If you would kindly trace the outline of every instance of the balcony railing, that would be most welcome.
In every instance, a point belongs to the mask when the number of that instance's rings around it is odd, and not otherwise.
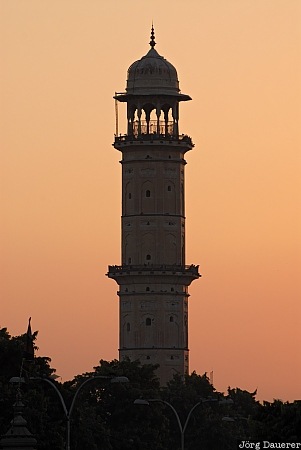
[[[118,274],[134,272],[158,272],[162,273],[167,272],[187,274],[193,275],[199,277],[200,275],[198,271],[199,269],[199,265],[164,265],[147,264],[143,265],[119,265],[109,266],[108,275],[114,274]]]
[[[163,121],[159,121],[155,120],[150,120],[149,122],[145,121],[140,121],[140,124],[138,120],[133,122],[133,136],[137,137],[142,134],[146,134],[150,135],[154,134],[161,135],[167,135],[172,136],[176,134],[175,131],[174,122],[172,121],[167,122]]]
[[[115,143],[129,142],[148,141],[152,142],[153,141],[158,141],[162,143],[167,141],[172,142],[176,142],[179,144],[187,144],[191,148],[195,147],[190,136],[182,134],[175,136],[167,134],[159,134],[153,133],[155,134],[141,134],[136,136],[127,134],[116,136],[115,134]]]

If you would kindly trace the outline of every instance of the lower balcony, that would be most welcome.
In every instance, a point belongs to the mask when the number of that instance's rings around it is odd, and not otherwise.
[[[191,138],[187,135],[181,134],[183,135],[161,134],[151,133],[147,134],[146,132],[141,134],[134,135],[128,134],[115,136],[114,145],[116,147],[130,143],[133,144],[149,143],[164,144],[174,144],[184,146],[191,150],[194,146]]]
[[[131,284],[135,279],[139,279],[142,283],[141,277],[145,278],[148,281],[157,282],[168,281],[185,285],[189,285],[193,280],[200,277],[198,265],[125,265],[112,265],[114,266],[109,266],[107,276],[110,278],[115,279],[118,284]]]

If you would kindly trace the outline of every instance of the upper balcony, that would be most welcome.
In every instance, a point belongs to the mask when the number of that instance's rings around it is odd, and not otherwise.
[[[137,120],[128,125],[128,134],[121,135],[115,135],[114,145],[118,147],[122,144],[132,143],[131,144],[139,143],[154,142],[163,144],[167,142],[184,146],[191,150],[194,146],[192,139],[188,135],[178,134],[177,127],[173,121],[167,121],[169,122],[155,120],[145,121],[139,121]]]

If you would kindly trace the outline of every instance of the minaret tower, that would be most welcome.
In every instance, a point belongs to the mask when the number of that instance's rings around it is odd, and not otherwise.
[[[181,94],[176,69],[155,50],[155,41],[154,30],[152,26],[150,46],[148,53],[129,67],[128,72],[126,92],[113,97],[119,102],[125,102],[127,107],[127,135],[115,135],[114,147],[122,153],[122,264],[118,266],[110,266],[107,275],[118,283],[120,303],[120,359],[140,360],[142,364],[159,364],[158,374],[162,386],[176,374],[185,375],[188,371],[189,360],[188,339],[188,287],[192,281],[199,277],[198,266],[185,264],[185,214],[184,183],[185,153],[194,147],[190,137],[179,133],[179,102],[191,100],[188,95]]]

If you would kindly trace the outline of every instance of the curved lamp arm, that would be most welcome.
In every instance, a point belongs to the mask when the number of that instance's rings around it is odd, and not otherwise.
[[[133,404],[142,405],[149,405],[151,401],[152,402],[159,402],[164,404],[171,408],[177,420],[181,435],[181,450],[184,450],[184,442],[185,432],[191,416],[195,409],[200,405],[207,402],[216,402],[220,404],[232,404],[234,400],[230,399],[226,399],[219,401],[217,401],[219,400],[214,398],[211,398],[207,399],[200,399],[200,401],[195,404],[190,410],[183,427],[178,414],[174,407],[168,402],[164,400],[160,399],[146,399],[148,400],[140,399],[136,399]]]
[[[129,378],[120,376],[121,377],[99,376],[95,376],[87,379],[80,385],[75,393],[70,407],[68,411],[64,400],[60,392],[54,383],[52,383],[49,379],[45,378],[37,377],[32,377],[31,380],[39,380],[44,381],[50,385],[55,390],[59,397],[67,420],[67,427],[66,446],[66,450],[70,450],[70,419],[74,406],[74,405],[79,393],[82,389],[87,383],[95,380],[96,379],[109,379],[113,382],[118,382],[120,383],[129,382]]]
[[[74,407],[74,405],[79,393],[86,384],[95,380],[100,379],[108,379],[113,383],[128,383],[129,381],[128,377],[122,376],[114,376],[116,377],[108,376],[95,376],[87,379],[80,385],[75,393],[74,397],[73,397],[71,405],[69,409],[69,419],[71,415]]]
[[[183,434],[185,430],[185,426],[183,427],[178,414],[174,407],[168,402],[164,400],[158,399],[149,399],[146,401],[151,402],[160,402],[170,407],[175,415],[178,423],[178,425],[182,436],[182,432]],[[189,420],[185,421],[187,422]],[[184,424],[187,425],[186,423]]]
[[[95,380],[96,379],[110,379],[113,377],[105,376],[94,376],[96,377],[91,377],[87,379],[80,385],[75,393],[74,398],[73,396],[72,402],[69,409],[69,417],[71,416],[74,406],[76,400],[78,396],[78,395],[85,385]]]
[[[68,411],[66,407],[66,405],[61,393],[60,392],[57,387],[53,382],[46,378],[38,377],[32,377],[29,379],[34,380],[36,380],[43,381],[47,383],[55,390],[59,397],[66,417],[68,419],[69,416]]]
[[[196,408],[197,407],[204,402],[199,401],[201,402],[196,403],[191,409],[189,412],[184,425],[183,430],[183,432],[184,434],[187,427],[188,423],[193,412]]]

